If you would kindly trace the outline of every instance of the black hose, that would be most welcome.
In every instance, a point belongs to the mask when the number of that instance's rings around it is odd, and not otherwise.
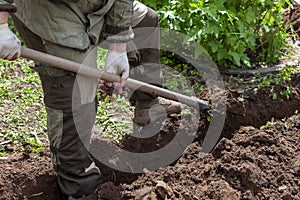
[[[284,67],[275,66],[273,67],[264,68],[256,69],[245,70],[231,69],[219,68],[221,74],[232,75],[238,75],[249,76],[253,76],[257,74],[263,75],[267,74],[280,72]]]

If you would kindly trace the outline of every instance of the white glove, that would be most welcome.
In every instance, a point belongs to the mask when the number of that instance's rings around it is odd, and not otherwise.
[[[8,24],[3,24],[1,25],[0,26],[0,58],[3,59],[10,60],[14,60],[18,58],[21,54],[21,43],[20,41],[14,33],[9,29]]]
[[[122,88],[125,84],[127,79],[129,76],[129,64],[127,54],[126,52],[119,53],[119,52],[112,51],[108,51],[106,58],[105,66],[104,70],[109,73],[110,73],[122,76],[121,77],[121,81],[118,83],[113,83],[113,85],[110,83],[108,83],[108,86],[112,86],[118,89],[119,93],[122,93]]]

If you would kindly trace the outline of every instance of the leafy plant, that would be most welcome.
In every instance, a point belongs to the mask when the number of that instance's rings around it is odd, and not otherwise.
[[[275,119],[273,116],[270,121],[268,121],[264,126],[263,124],[260,128],[260,130],[262,130],[269,127],[275,123]]]
[[[288,85],[285,90],[284,88],[283,92],[282,90],[281,92],[282,96],[283,94],[288,101],[290,98],[290,96],[292,92],[290,87]]]
[[[178,31],[187,35],[190,40],[196,41],[204,47],[219,66],[231,67],[238,66],[249,66],[253,64],[271,63],[275,62],[282,54],[282,50],[287,46],[286,41],[287,34],[286,31],[287,26],[283,25],[282,12],[290,4],[289,0],[223,0],[182,0],[184,1],[170,0],[157,1],[151,0],[142,0],[142,2],[157,10],[160,16],[160,22],[162,27]]]

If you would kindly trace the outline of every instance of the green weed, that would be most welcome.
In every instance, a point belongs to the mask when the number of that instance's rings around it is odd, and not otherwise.
[[[119,95],[114,94],[111,96],[106,96],[105,99],[99,102],[99,106],[97,111],[96,122],[98,127],[97,132],[99,134],[103,137],[111,140],[117,143],[122,142],[123,138],[126,133],[132,130],[133,125],[131,120],[133,116],[131,116],[132,112],[130,104],[124,97]]]
[[[37,73],[33,72],[29,66],[33,62],[29,62],[23,59],[19,59],[16,61],[12,62],[1,60],[0,67],[0,113],[2,117],[0,123],[1,124],[0,131],[0,143],[2,144],[0,148],[1,155],[5,155],[5,145],[12,145],[28,144],[33,152],[37,153],[43,150],[44,146],[40,139],[41,135],[46,133],[46,114],[42,101],[43,99],[42,94],[42,90],[40,86],[40,81]],[[22,151],[22,145],[21,145],[19,150]]]

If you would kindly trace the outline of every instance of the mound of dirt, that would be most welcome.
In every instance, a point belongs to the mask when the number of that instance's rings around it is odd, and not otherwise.
[[[43,153],[39,155],[35,155],[31,153],[13,154],[8,157],[5,157],[0,160],[0,199],[5,200],[12,199],[10,200],[29,199],[34,200],[59,199],[60,197],[56,183],[55,173],[51,164],[50,154],[48,150]]]
[[[295,115],[288,119],[283,117],[292,115],[300,106],[299,93],[299,78],[297,75],[289,85],[293,92],[289,101],[280,96],[276,101],[269,101],[270,90],[265,89],[249,98],[242,101],[237,92],[228,90],[229,106],[236,107],[243,111],[243,115],[231,113],[228,114],[222,139],[212,153],[199,158],[200,144],[196,142],[188,146],[183,156],[171,166],[153,172],[147,171],[143,174],[128,174],[110,169],[98,163],[103,173],[103,183],[99,187],[99,196],[103,199],[111,200],[130,199],[182,199],[186,200],[209,199],[299,199],[300,171],[300,140],[299,136],[300,128],[300,115]],[[59,199],[59,192],[55,180],[55,173],[52,166],[48,146],[45,151],[39,155],[31,153],[12,154],[5,158],[1,157],[0,168],[0,199],[24,199],[55,200]],[[152,145],[155,150],[160,145],[164,145],[164,137],[171,139],[176,133],[172,132],[176,123],[177,118],[173,116],[158,136],[154,137],[152,141],[138,140],[131,137],[125,138],[124,147],[134,152],[150,152]],[[263,129],[258,128],[274,115],[285,120],[269,124]],[[202,122],[197,141],[201,142],[201,136],[205,130],[206,124]],[[252,122],[255,126],[250,126]]]
[[[299,142],[300,114],[282,122],[277,122],[261,130],[253,127],[243,127],[235,133],[232,139],[222,139],[211,154],[205,155],[203,158],[199,158],[199,144],[195,143],[188,148],[183,156],[176,165],[153,172],[148,172],[130,185],[126,184],[122,185],[123,191],[123,195],[122,199],[134,199],[138,200],[145,199],[182,199],[187,200],[210,199],[261,199],[300,199],[299,189],[300,179],[300,151]]]

